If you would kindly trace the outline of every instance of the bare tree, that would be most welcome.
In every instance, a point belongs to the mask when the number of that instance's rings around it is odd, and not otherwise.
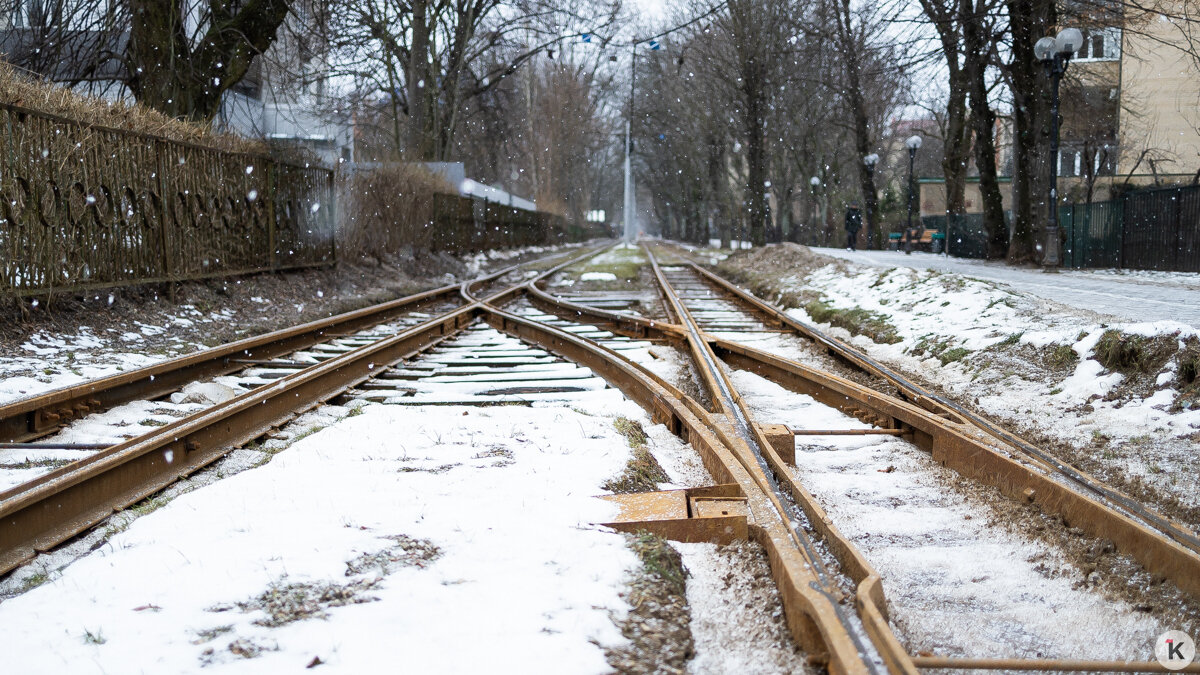
[[[208,122],[216,116],[225,93],[243,80],[256,59],[274,43],[278,30],[296,0],[96,0],[47,0],[37,3],[10,4],[9,16],[20,18],[21,25],[4,30],[2,47],[7,59],[21,67],[69,84],[89,81],[120,82],[140,102],[172,116]]]

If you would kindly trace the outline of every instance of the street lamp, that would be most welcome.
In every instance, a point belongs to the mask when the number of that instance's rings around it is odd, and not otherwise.
[[[875,202],[874,195],[864,195],[866,211],[867,236],[866,241],[866,249],[871,250],[873,243],[873,235],[874,209],[872,208]],[[864,156],[863,161],[868,173],[869,181],[872,190],[874,190],[874,169],[880,158],[875,152]]]
[[[912,222],[914,207],[915,192],[914,191],[914,171],[915,157],[917,150],[922,146],[922,138],[918,135],[913,135],[906,140],[905,144],[908,149],[910,169],[909,177],[908,204],[908,210],[905,243],[905,252],[911,255],[913,243],[913,227]]]
[[[817,176],[812,176],[809,181],[812,191],[813,200],[816,212],[817,222],[814,227],[810,237],[810,243],[815,244],[817,231],[824,229],[824,225],[823,218],[821,214],[821,206],[817,191],[821,184],[821,179]]]
[[[1047,36],[1038,40],[1034,47],[1035,57],[1042,62],[1051,80],[1052,102],[1049,203],[1049,220],[1046,231],[1046,240],[1042,264],[1045,271],[1054,271],[1060,263],[1060,251],[1057,189],[1058,173],[1060,121],[1059,108],[1059,83],[1072,56],[1082,45],[1083,37],[1081,31],[1076,28],[1064,28],[1054,37]]]

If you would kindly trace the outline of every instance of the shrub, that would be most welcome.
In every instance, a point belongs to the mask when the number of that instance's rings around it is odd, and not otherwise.
[[[342,215],[338,230],[339,250],[346,256],[374,256],[397,253],[408,246],[427,250],[433,231],[433,196],[435,192],[454,192],[441,178],[418,166],[407,164],[391,164],[367,171],[358,172],[342,177],[339,193]]]

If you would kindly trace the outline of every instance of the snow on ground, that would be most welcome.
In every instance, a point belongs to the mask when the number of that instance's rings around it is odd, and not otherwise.
[[[1081,449],[1090,460],[1156,487],[1190,505],[1200,505],[1200,475],[1193,471],[1195,439],[1200,429],[1200,406],[1178,408],[1177,356],[1155,375],[1152,396],[1112,396],[1128,376],[1106,370],[1096,359],[1096,346],[1106,330],[1176,341],[1180,351],[1200,334],[1192,325],[1169,319],[1144,322],[1118,322],[1055,305],[1001,283],[927,269],[884,268],[831,261],[827,266],[781,279],[780,288],[819,294],[828,307],[873,311],[895,330],[896,343],[884,344],[814,320],[804,308],[791,309],[788,313],[856,346],[873,357],[922,380],[935,383],[959,400],[972,401],[984,412]],[[1045,350],[1069,349],[1069,359],[1057,370],[1035,360],[1014,365],[1013,349]],[[765,344],[760,347],[790,357],[788,350]]]
[[[153,324],[137,322],[124,330],[117,328],[94,329],[83,325],[73,334],[36,333],[9,354],[0,355],[0,405],[56,389],[146,366],[165,359],[203,349],[204,345],[177,336],[165,337],[166,342],[148,351],[143,343],[145,336],[157,337],[169,333],[176,327],[189,327],[197,324],[230,322],[232,313],[221,311],[204,313],[192,305],[181,305],[176,312],[166,314]]]
[[[615,274],[604,272],[587,272],[580,275],[579,279],[582,281],[616,281],[617,278]]]
[[[372,406],[300,441],[268,463],[181,496],[144,517],[45,584],[0,604],[6,672],[295,672],[319,657],[323,671],[355,673],[392,669],[399,664],[414,672],[519,670],[523,672],[606,672],[603,646],[624,642],[613,622],[628,610],[619,593],[637,561],[620,536],[591,525],[612,516],[613,506],[594,498],[600,483],[620,471],[630,453],[606,414],[641,415],[635,405],[610,396],[573,404],[576,408]],[[326,616],[270,627],[264,610],[238,607],[273,589],[281,596],[290,584],[342,586],[339,598],[356,589],[359,603],[325,608]],[[424,540],[440,553],[408,565],[396,561],[396,543]]]
[[[721,547],[711,544],[684,544],[673,541],[672,546],[679,552],[688,573],[686,584],[695,654],[686,667],[694,675],[722,675],[726,673],[810,673],[803,654],[796,649],[782,616],[782,604],[770,573],[765,552],[760,546],[747,542]],[[670,479],[670,483],[659,485],[664,490],[711,485],[713,481],[696,451],[661,425],[645,426],[649,448]],[[648,364],[657,374],[668,379],[678,375],[686,360],[672,349]]]
[[[496,261],[507,261],[519,258],[523,256],[546,253],[578,247],[582,244],[568,244],[557,246],[531,246],[508,249],[493,249],[462,257],[469,277],[475,277],[480,275]]]
[[[958,491],[959,477],[910,443],[891,437],[846,436],[842,437],[803,437],[797,445],[796,473],[846,537],[852,539],[880,573],[891,610],[891,619],[910,650],[965,657],[1077,658],[1076,636],[1089,635],[1089,659],[1149,659],[1155,637],[1167,628],[1123,601],[1107,599],[1102,592],[1089,588],[1085,577],[1042,544],[992,526],[987,503]],[[733,371],[732,380],[759,419],[809,429],[855,429],[869,426],[805,395],[798,395],[747,371]]]
[[[1200,330],[1200,274],[1195,273],[1100,269],[1094,270],[1062,270],[1055,274],[1047,274],[1036,268],[1010,266],[1002,262],[954,258],[919,252],[909,255],[894,251],[851,251],[827,248],[812,248],[814,252],[850,261],[862,265],[937,270],[1001,283],[1010,288],[1082,310],[1115,316],[1131,322],[1177,321]]]

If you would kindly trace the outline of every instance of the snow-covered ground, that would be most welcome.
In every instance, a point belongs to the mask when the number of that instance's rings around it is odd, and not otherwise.
[[[1092,642],[1088,658],[1141,661],[1151,657],[1153,639],[1168,627],[1125,602],[1109,598],[1053,549],[997,525],[985,498],[962,490],[961,480],[911,443],[891,436],[829,436],[798,438],[796,472],[845,536],[850,537],[880,573],[889,602],[890,618],[911,653],[930,651],[940,655],[979,658],[1075,658],[1074,635],[1087,634]],[[747,371],[734,371],[730,377],[758,419],[809,429],[865,429],[869,426],[805,395],[798,395]]]
[[[232,313],[225,310],[203,312],[192,305],[180,305],[175,312],[166,314],[152,324],[139,322],[123,328],[110,327],[98,329],[84,325],[72,333],[51,334],[47,332],[35,333],[8,354],[0,353],[0,405],[55,389],[149,365],[164,359],[206,348],[193,338],[186,338],[176,334],[182,330],[200,328],[206,325],[226,323],[233,319]],[[146,348],[146,338],[157,338],[152,352]]]
[[[937,270],[997,282],[1015,290],[1073,307],[1078,310],[1110,315],[1132,322],[1177,321],[1200,330],[1200,274],[1195,273],[1100,269],[1094,270],[1062,270],[1053,275],[1030,267],[1015,267],[999,262],[956,258],[919,252],[909,255],[895,251],[851,251],[829,248],[812,248],[814,252],[863,265]]]
[[[1039,436],[1061,445],[1065,459],[1126,490],[1132,481],[1167,495],[1158,507],[1176,500],[1188,507],[1200,506],[1200,474],[1194,471],[1196,439],[1200,437],[1200,407],[1179,396],[1181,362],[1200,334],[1193,325],[1172,319],[1125,322],[1068,307],[1002,283],[963,274],[905,267],[882,267],[817,256],[790,245],[749,253],[798,261],[795,270],[783,269],[772,279],[768,301],[805,305],[788,310],[792,315],[846,341],[896,369],[941,388],[958,400],[971,404],[1022,433]],[[1108,370],[1097,358],[1097,347],[1106,331],[1151,338],[1173,353],[1156,373],[1125,373]],[[886,343],[814,320],[805,308],[809,298],[817,298],[834,310],[864,310],[891,328],[894,342]],[[1036,279],[1071,277],[1036,273]]]
[[[404,397],[405,406],[365,403],[317,408],[259,448],[238,451],[198,482],[120,514],[84,544],[48,554],[7,581],[4,593],[17,593],[0,605],[6,672],[291,672],[315,664],[333,672],[357,673],[401,667],[414,672],[607,672],[606,650],[626,646],[621,630],[629,584],[641,566],[623,536],[596,525],[614,515],[614,506],[597,498],[605,481],[621,473],[631,452],[613,423],[621,415],[645,426],[649,449],[663,462],[671,482],[663,488],[712,483],[694,451],[613,388],[588,386],[514,406],[445,405],[479,397],[472,387],[496,387],[497,374],[469,377],[433,375],[439,406]],[[688,584],[695,653],[690,673],[803,671],[803,657],[791,643],[762,551],[751,545],[729,550],[693,544],[681,552],[697,578]],[[410,365],[443,373],[448,363],[477,352],[491,361],[544,359],[543,354],[480,325]],[[675,354],[584,327],[575,328],[666,374],[683,366]],[[130,408],[108,420],[157,419],[158,412]],[[92,440],[86,427],[72,429],[73,440]],[[732,612],[747,617],[733,631],[726,621]]]
[[[611,390],[568,408],[366,406],[354,415],[297,442],[270,462],[182,496],[146,516],[47,583],[0,605],[6,672],[294,672],[318,658],[330,672],[362,673],[402,667],[413,672],[517,671],[526,672],[603,672],[607,668],[602,647],[623,642],[613,620],[628,610],[619,593],[636,560],[621,536],[589,524],[609,519],[614,507],[593,497],[604,480],[620,472],[630,452],[607,415],[642,413]],[[350,603],[332,608],[310,598],[311,608],[328,616],[283,624],[255,604],[256,597],[296,584],[319,588]]]

